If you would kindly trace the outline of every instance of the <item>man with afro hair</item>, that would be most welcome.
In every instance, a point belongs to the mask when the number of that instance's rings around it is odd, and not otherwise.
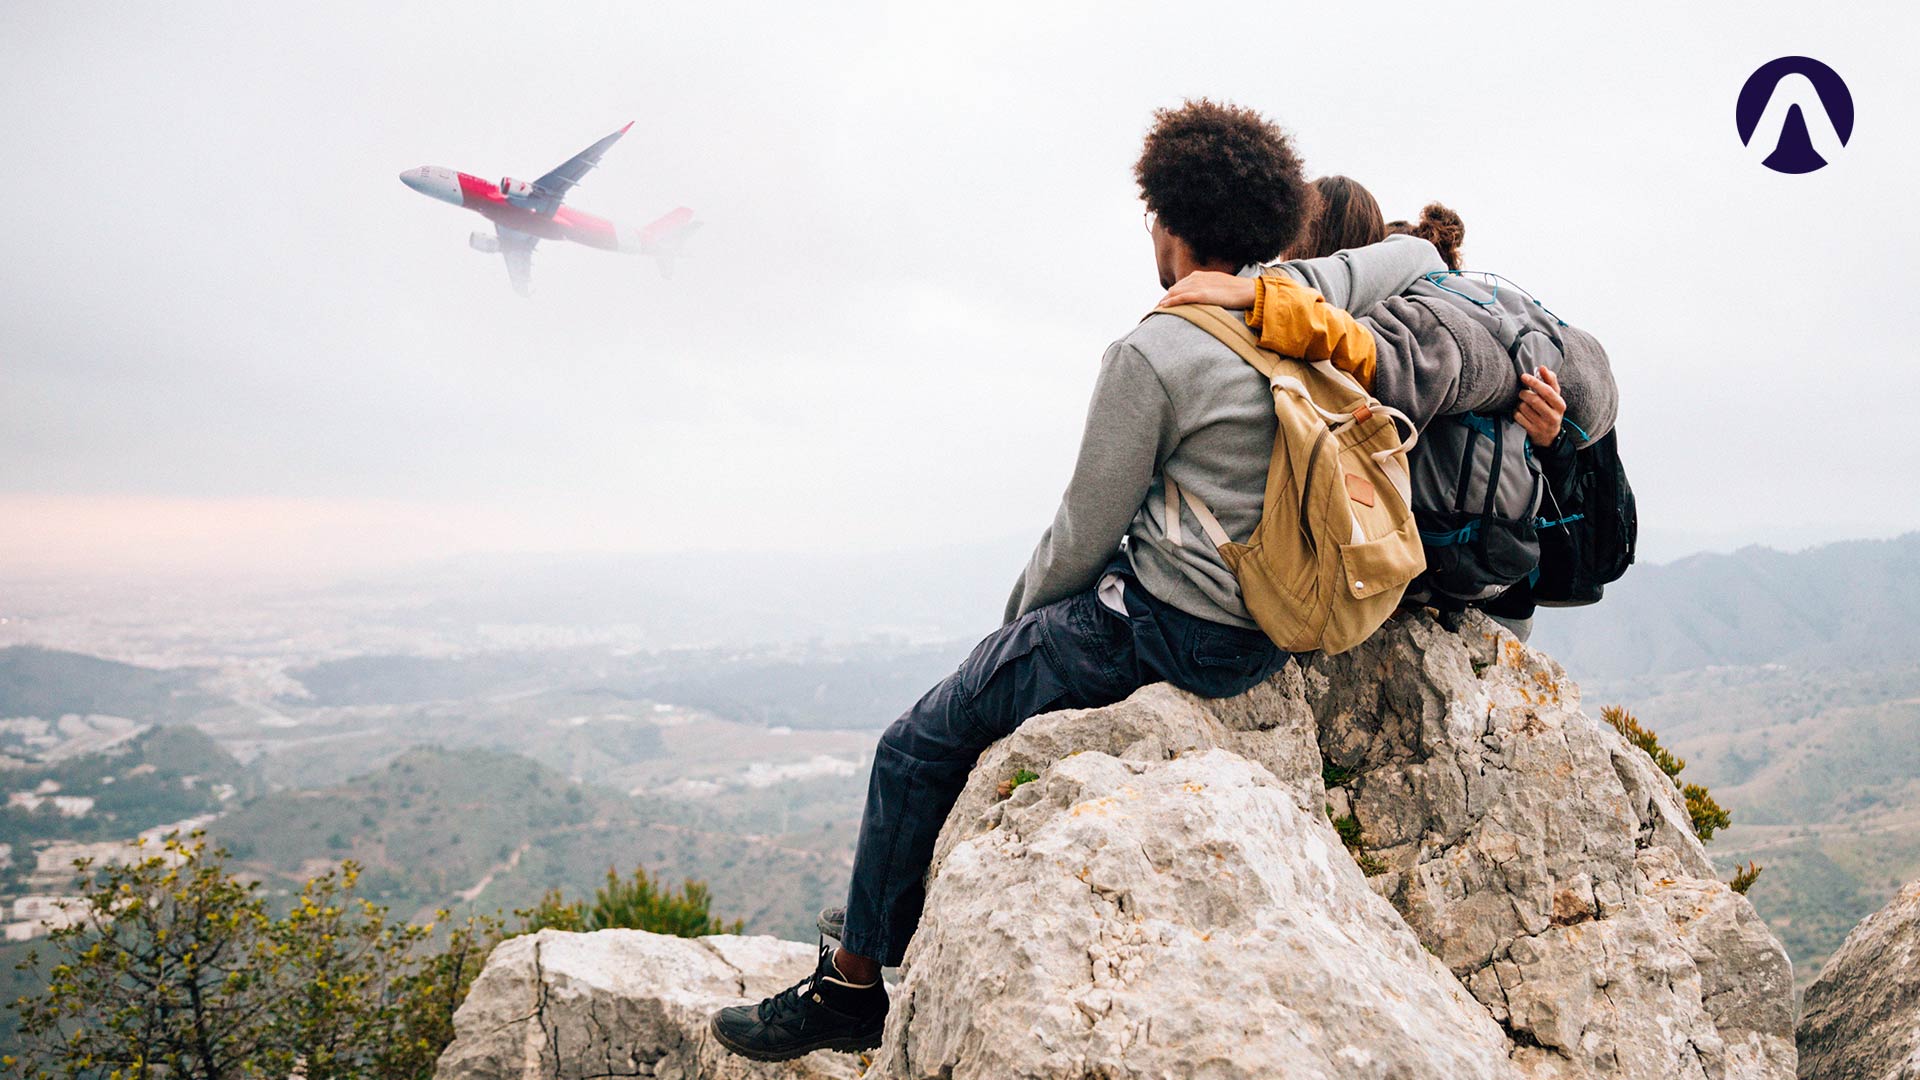
[[[1165,479],[1201,497],[1230,536],[1247,537],[1259,519],[1277,426],[1267,381],[1210,334],[1177,317],[1156,313],[1109,347],[1101,363],[1074,472],[1060,506],[1013,590],[1002,627],[980,643],[962,665],[887,729],[876,748],[846,907],[820,913],[821,931],[840,940],[839,948],[823,942],[816,972],[758,1005],[722,1009],[711,1027],[721,1045],[757,1060],[786,1060],[819,1049],[854,1051],[878,1047],[888,1006],[880,968],[900,964],[920,915],[935,839],[982,749],[1040,712],[1111,704],[1160,679],[1207,698],[1239,695],[1289,661],[1248,617],[1234,576],[1211,545],[1169,540]],[[1136,168],[1160,284],[1167,289],[1199,270],[1253,276],[1293,242],[1313,208],[1313,194],[1288,135],[1254,111],[1201,99],[1157,111]],[[1271,268],[1319,291],[1335,306],[1362,311],[1443,266],[1430,243],[1410,236]],[[1183,506],[1185,535],[1203,536],[1203,525]]]

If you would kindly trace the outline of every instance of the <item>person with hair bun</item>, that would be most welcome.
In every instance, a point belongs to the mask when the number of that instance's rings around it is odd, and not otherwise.
[[[1461,269],[1460,247],[1465,235],[1465,226],[1460,216],[1454,211],[1438,202],[1429,202],[1422,210],[1418,222],[1406,228],[1407,233],[1427,240],[1434,245],[1449,269],[1457,271]]]
[[[1289,259],[1321,258],[1382,241],[1390,235],[1413,235],[1432,242],[1449,270],[1461,269],[1460,248],[1465,236],[1465,225],[1459,214],[1436,200],[1423,207],[1418,222],[1384,221],[1377,201],[1370,191],[1354,179],[1340,174],[1317,178],[1311,183],[1314,193],[1314,212],[1287,253]]]

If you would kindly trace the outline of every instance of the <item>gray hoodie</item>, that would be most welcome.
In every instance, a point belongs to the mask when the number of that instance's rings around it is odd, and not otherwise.
[[[1163,507],[1163,476],[1168,476],[1208,504],[1232,539],[1248,538],[1262,513],[1267,469],[1277,429],[1268,382],[1209,333],[1174,315],[1151,315],[1108,349],[1101,363],[1074,472],[1053,523],[1042,536],[1005,609],[1008,620],[1093,587],[1124,536],[1135,576],[1151,595],[1191,615],[1229,625],[1254,628],[1241,599],[1238,584],[1187,508],[1182,507],[1185,545],[1168,542]],[[1319,291],[1333,306],[1363,312],[1444,266],[1431,243],[1399,235],[1383,242],[1323,258],[1282,263],[1272,267]]]
[[[1566,418],[1581,432],[1580,445],[1589,445],[1611,430],[1618,410],[1618,391],[1605,349],[1589,334],[1564,323],[1519,290],[1509,287],[1494,291],[1472,276],[1417,281],[1406,291],[1370,308],[1350,308],[1376,345],[1375,398],[1400,410],[1422,431],[1434,417],[1465,412],[1510,412],[1518,402],[1520,368],[1532,370],[1544,361],[1555,370],[1566,405]],[[1503,341],[1514,341],[1518,328],[1535,329],[1512,357]],[[1540,344],[1551,339],[1559,348]]]

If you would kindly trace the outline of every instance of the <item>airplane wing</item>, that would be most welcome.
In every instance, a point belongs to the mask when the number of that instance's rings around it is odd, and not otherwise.
[[[573,186],[582,180],[590,170],[598,164],[605,152],[631,128],[632,121],[619,130],[603,138],[534,182],[535,196],[526,202],[532,210],[544,214],[550,214],[560,206]]]
[[[496,224],[500,252],[503,256],[514,292],[522,296],[530,296],[531,290],[532,254],[538,241],[537,237]]]

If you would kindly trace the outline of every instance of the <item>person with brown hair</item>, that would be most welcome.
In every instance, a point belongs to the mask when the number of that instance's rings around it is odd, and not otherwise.
[[[1414,235],[1433,243],[1450,270],[1461,269],[1460,247],[1466,231],[1460,215],[1436,200],[1423,207],[1418,222],[1386,221],[1372,192],[1353,179],[1342,175],[1329,175],[1311,181],[1316,195],[1315,207],[1298,240],[1288,249],[1288,259],[1317,258],[1379,242],[1390,235]]]
[[[720,1009],[710,1024],[715,1039],[732,1052],[760,1060],[786,1060],[817,1049],[862,1050],[878,1045],[889,1005],[880,969],[900,964],[920,918],[935,840],[982,750],[1040,712],[1111,705],[1148,683],[1164,680],[1202,697],[1235,696],[1270,676],[1289,660],[1248,615],[1238,581],[1217,548],[1171,540],[1208,528],[1178,502],[1169,521],[1167,491],[1191,490],[1212,508],[1216,527],[1247,537],[1260,519],[1278,426],[1268,381],[1210,333],[1175,315],[1149,315],[1109,347],[1100,365],[1073,474],[1057,511],[1016,583],[1001,628],[983,639],[961,666],[885,730],[875,751],[846,905],[820,914],[822,934],[840,939],[838,948],[824,944],[814,973],[761,1003]],[[1255,111],[1200,99],[1157,112],[1135,168],[1159,282],[1164,289],[1197,271],[1254,273],[1293,244],[1312,208],[1310,189],[1290,138]],[[1269,268],[1341,307],[1368,308],[1443,266],[1430,243],[1400,237],[1371,247]]]
[[[1341,175],[1319,177],[1311,183],[1316,195],[1316,208],[1299,239],[1288,251],[1289,258],[1313,258],[1330,256],[1339,251],[1366,246],[1384,240],[1388,234],[1378,203],[1370,192],[1355,180]]]

